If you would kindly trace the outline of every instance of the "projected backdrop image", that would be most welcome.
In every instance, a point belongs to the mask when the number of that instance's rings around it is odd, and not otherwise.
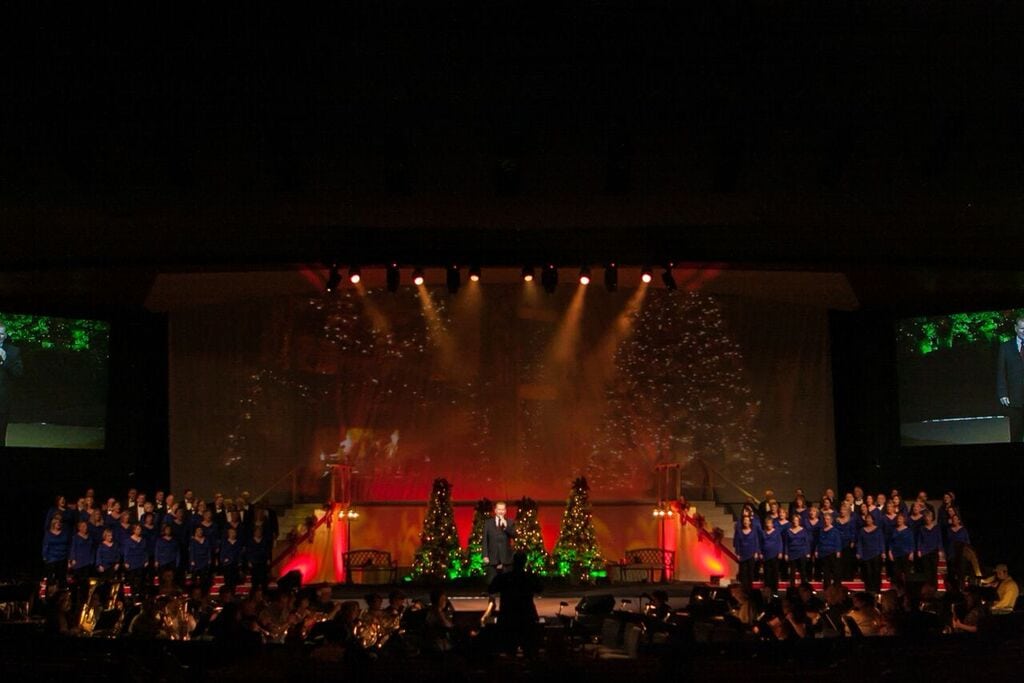
[[[395,293],[349,289],[328,295],[287,296],[176,311],[171,316],[171,408],[173,485],[212,491],[260,490],[300,465],[307,493],[325,489],[318,478],[327,462],[351,463],[357,500],[426,500],[434,477],[448,477],[458,500],[485,497],[563,499],[573,476],[587,475],[595,499],[640,499],[655,495],[654,465],[701,457],[740,484],[780,485],[795,476],[808,487],[824,486],[834,475],[826,319],[823,310],[693,292],[642,288],[609,293],[597,287],[562,287],[549,296],[539,286],[471,284],[452,296],[444,288],[406,287]]]
[[[1024,403],[1024,364],[1014,332],[1014,321],[1022,312],[1013,309],[910,318],[900,321],[897,330],[901,439],[903,446],[1009,442],[1011,433],[1011,417],[1018,416]]]
[[[110,326],[105,321],[0,312],[0,327],[5,338],[0,343],[0,430],[0,445],[26,447],[103,449],[105,442]]]

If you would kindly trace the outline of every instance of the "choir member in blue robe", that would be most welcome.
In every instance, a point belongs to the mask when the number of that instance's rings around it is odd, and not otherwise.
[[[964,551],[971,543],[967,530],[957,512],[954,510],[949,513],[949,526],[947,530],[946,545],[947,574],[950,581],[959,582],[970,570]]]
[[[270,539],[263,534],[262,525],[255,525],[251,536],[246,544],[244,553],[245,561],[251,572],[251,585],[265,588],[268,580],[271,551]]]
[[[826,513],[821,531],[818,538],[817,549],[817,557],[821,566],[824,589],[839,581],[839,566],[843,543],[843,538],[839,528],[835,526],[832,514]]]
[[[906,577],[910,573],[916,550],[916,544],[913,530],[906,523],[906,517],[905,513],[898,513],[896,526],[889,541],[889,547],[888,554],[893,566],[893,579],[901,585],[905,585]]]
[[[166,568],[172,568],[177,569],[180,564],[180,546],[176,538],[174,537],[171,525],[165,524],[162,529],[161,536],[157,539],[154,552],[154,562],[157,572]]]
[[[132,524],[131,535],[125,540],[122,546],[122,558],[125,578],[126,582],[131,588],[133,598],[137,599],[141,595],[143,582],[149,563],[146,541],[143,537],[141,524]]]
[[[810,534],[803,528],[800,512],[795,512],[791,517],[791,524],[785,536],[785,553],[789,568],[789,578],[791,585],[795,585],[798,573],[801,582],[809,582],[811,578],[809,570],[810,562]]]
[[[856,541],[857,525],[851,514],[851,508],[844,504],[841,508],[838,518],[834,520],[834,526],[838,529],[842,543],[839,566],[839,581],[847,581],[853,578],[855,567]]]
[[[939,556],[943,541],[942,530],[931,510],[926,509],[924,513],[925,523],[918,529],[917,549],[918,569],[927,576],[930,583],[937,585]]]
[[[113,527],[115,535],[115,540],[119,545],[123,547],[128,537],[132,536],[132,525],[130,521],[130,516],[128,512],[123,512],[120,517],[118,524]]]
[[[93,572],[95,561],[95,548],[88,529],[88,523],[83,521],[78,523],[78,531],[72,538],[71,548],[68,563],[73,578],[77,584],[85,583]]]
[[[215,560],[218,553],[222,538],[220,529],[214,521],[212,510],[205,509],[202,518],[196,527],[202,527],[204,537],[211,545],[212,554]],[[200,505],[204,506],[201,500]]]
[[[211,542],[205,538],[202,526],[196,526],[189,548],[189,566],[194,584],[198,584],[208,588],[213,556]]]
[[[48,582],[52,585],[61,585],[65,581],[69,553],[70,539],[64,531],[62,519],[60,514],[55,514],[51,519],[47,530],[44,534],[42,545],[42,559],[46,566],[46,575]]]
[[[807,517],[803,521],[803,525],[809,536],[810,544],[810,572],[812,577],[818,577],[820,574],[820,568],[817,561],[817,548],[819,535],[822,528],[823,522],[818,508],[812,506],[808,511]]]
[[[760,535],[753,525],[753,515],[751,511],[744,510],[744,514],[735,529],[733,542],[735,551],[739,561],[738,580],[748,591],[752,589],[756,565],[760,557]]]
[[[769,515],[764,522],[764,530],[761,541],[764,570],[764,585],[774,591],[778,590],[780,564],[784,557],[784,548],[783,533],[775,527],[775,520]]]
[[[110,527],[104,530],[101,542],[96,546],[96,558],[95,562],[97,579],[105,580],[109,580],[115,577],[120,570],[121,562],[121,550],[114,539],[114,531]]]
[[[876,595],[881,591],[881,576],[882,560],[885,549],[884,535],[872,516],[868,515],[865,520],[865,526],[859,531],[857,539],[857,558],[861,564],[861,574],[866,590]]]
[[[219,555],[219,567],[224,578],[225,584],[233,586],[239,582],[239,574],[244,544],[238,537],[238,529],[233,527],[228,527],[225,540],[221,543]]]
[[[103,520],[103,514],[99,509],[91,511],[91,514],[88,527],[90,536],[92,539],[94,547],[98,545],[102,540],[103,531],[107,528]]]

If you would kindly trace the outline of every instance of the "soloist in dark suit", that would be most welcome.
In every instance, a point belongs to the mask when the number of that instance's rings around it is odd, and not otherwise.
[[[511,541],[515,536],[515,526],[512,520],[504,519],[505,524],[504,528],[499,527],[497,517],[486,521],[483,546],[483,556],[487,558],[486,577],[489,582],[499,573],[499,564],[502,569],[511,569],[514,554]]]
[[[19,348],[5,341],[0,346],[6,351],[6,359],[0,362],[0,446],[5,445],[11,405],[11,385],[14,380],[22,376],[23,368]]]
[[[1010,425],[1010,442],[1020,442],[1024,433],[1024,363],[1018,350],[1018,340],[1014,338],[1006,342],[1002,343],[999,348],[997,363],[996,390],[997,400],[1005,397],[1009,399],[1009,406],[1003,406],[1003,410],[1007,415]]]

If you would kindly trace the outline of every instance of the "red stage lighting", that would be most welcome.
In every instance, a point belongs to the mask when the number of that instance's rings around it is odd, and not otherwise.
[[[641,279],[643,283],[647,284],[651,282],[653,278],[652,271],[650,267],[645,266],[642,270]]]
[[[580,271],[579,282],[582,285],[589,285],[591,280],[590,275],[590,271],[589,267],[583,266]]]
[[[358,284],[361,279],[360,270],[358,266],[351,266],[349,270],[349,279],[352,284]]]
[[[422,269],[416,268],[413,272],[413,283],[418,286],[424,285],[424,275]]]

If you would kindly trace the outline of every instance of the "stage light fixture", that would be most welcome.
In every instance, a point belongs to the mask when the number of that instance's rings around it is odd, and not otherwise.
[[[473,282],[479,282],[481,275],[481,270],[479,266],[472,266],[469,270],[469,279]]]
[[[606,267],[604,273],[604,282],[606,290],[610,292],[617,291],[618,277],[617,265],[614,263],[609,263]]]
[[[336,265],[332,265],[330,268],[329,275],[324,289],[329,293],[335,291],[340,284],[341,280],[341,276]]]
[[[387,290],[392,293],[396,292],[399,287],[400,281],[400,270],[397,263],[392,263],[387,267],[386,276]]]
[[[522,269],[522,278],[524,282],[532,282],[534,279],[534,268],[531,266],[524,266]]]
[[[352,265],[349,270],[349,281],[353,284],[358,284],[361,280],[360,270],[358,266]]]
[[[650,267],[644,266],[642,270],[641,279],[643,283],[647,284],[651,282],[653,278],[652,271]]]
[[[677,284],[673,274],[671,266],[666,266],[661,276],[664,286],[669,290],[677,290]]]
[[[591,280],[590,273],[590,268],[586,266],[583,266],[580,271],[579,279],[579,283],[584,286],[589,285]]]
[[[425,280],[423,270],[420,268],[415,268],[413,271],[413,283],[418,286],[423,285]]]
[[[447,288],[450,294],[456,294],[461,286],[461,274],[457,265],[452,265],[447,268],[446,277],[446,282]]]
[[[549,294],[553,294],[558,284],[558,271],[555,265],[550,264],[544,268],[541,275],[541,280],[544,290]]]

